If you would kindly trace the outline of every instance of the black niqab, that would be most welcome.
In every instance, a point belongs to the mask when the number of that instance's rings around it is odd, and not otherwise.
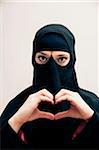
[[[74,48],[75,44],[75,40],[73,35],[67,28],[62,25],[53,24],[44,27],[39,30],[36,35],[33,44],[33,53],[32,62],[34,67],[34,71],[33,86],[38,90],[45,88],[46,89],[52,93],[53,95],[57,94],[58,91],[62,89],[68,89],[77,92],[78,90],[78,85],[76,77],[76,75],[74,67],[76,58],[75,57],[75,52]],[[41,51],[61,51],[68,52],[70,55],[70,61],[67,66],[62,66],[58,65],[52,57],[49,60],[46,64],[37,64],[35,61],[35,54]],[[49,111],[53,113],[57,113],[59,111],[65,110],[70,108],[70,106],[68,102],[65,101],[53,106],[48,104],[41,104],[40,108],[41,108],[44,110]]]

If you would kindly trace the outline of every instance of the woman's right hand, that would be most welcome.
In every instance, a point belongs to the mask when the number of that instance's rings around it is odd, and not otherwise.
[[[17,133],[23,124],[29,121],[32,121],[39,118],[44,118],[52,120],[54,120],[54,115],[48,112],[40,111],[38,108],[39,103],[42,101],[44,101],[54,104],[53,97],[53,96],[50,92],[45,89],[43,89],[35,93],[30,95],[27,99],[19,109],[9,120],[8,122],[12,128],[13,128],[16,133]]]

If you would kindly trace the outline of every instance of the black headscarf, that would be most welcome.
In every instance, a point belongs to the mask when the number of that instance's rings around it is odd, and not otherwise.
[[[75,47],[74,49],[75,43],[75,39],[73,35],[65,26],[57,24],[51,24],[46,26],[45,26],[38,31],[35,36],[33,43],[33,54],[32,61],[34,68],[33,86],[38,90],[45,88],[46,89],[52,93],[54,95],[61,89],[68,89],[77,92],[78,90],[78,85],[76,77],[75,69],[74,67],[76,59],[75,54]],[[59,51],[57,50],[67,52],[70,54],[70,60],[68,64],[69,65],[64,66],[64,67],[57,64],[53,58],[51,57],[47,63],[42,65],[43,64],[37,64],[35,60],[35,55],[37,52],[44,51]],[[54,106],[47,104],[42,104],[41,108],[42,108],[47,111],[49,111],[49,110],[54,113],[56,113],[65,109],[65,110],[69,108],[70,107],[69,103],[65,101],[60,104],[54,105]]]
[[[48,90],[50,90],[53,94],[57,92],[61,87],[71,89],[69,90],[77,91],[78,86],[74,67],[75,61],[76,60],[74,47],[75,41],[73,34],[65,27],[63,25],[53,24],[52,25],[48,25],[40,29],[37,33],[34,40],[33,45],[33,55],[32,60],[34,67],[34,74],[33,85],[35,85],[39,87],[45,87],[45,89],[48,85]],[[48,62],[47,64],[42,65],[38,65],[35,61],[35,56],[36,52],[43,51],[48,51],[64,51],[70,53],[71,59],[70,57],[70,61],[68,65],[64,67],[61,67],[55,63],[55,61],[51,58]],[[53,85],[50,85],[50,81],[51,83]],[[50,79],[51,77],[51,81]]]

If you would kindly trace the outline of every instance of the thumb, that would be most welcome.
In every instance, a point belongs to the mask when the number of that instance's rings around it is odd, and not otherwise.
[[[56,116],[55,117],[54,116],[55,120],[61,119],[67,117],[69,117],[69,110],[61,112],[60,112],[54,115]]]
[[[40,118],[44,118],[52,120],[54,120],[54,115],[53,114],[48,112],[40,111],[39,114],[40,112],[39,117]]]

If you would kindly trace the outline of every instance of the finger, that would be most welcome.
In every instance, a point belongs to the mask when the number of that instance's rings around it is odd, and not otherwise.
[[[76,92],[71,91],[66,89],[62,89],[55,95],[55,99],[57,99],[65,94],[72,95],[76,93]]]
[[[43,89],[39,91],[40,93],[41,94],[50,98],[51,99],[53,99],[53,95],[47,90],[45,89]]]
[[[40,101],[46,101],[52,104],[54,104],[54,101],[46,96],[42,96],[41,94],[40,99]]]
[[[61,89],[55,96],[55,99],[57,99],[65,94],[65,89]]]
[[[61,119],[66,117],[70,117],[69,114],[69,110],[61,112],[60,112],[56,114],[55,113],[54,119],[56,120]]]
[[[58,98],[55,102],[56,105],[58,103],[65,100],[65,101],[69,101],[72,105],[72,100],[73,100],[71,96],[70,95],[66,95],[65,93],[65,95]]]
[[[65,94],[71,95],[75,93],[77,93],[72,91],[71,91],[67,89],[63,89]]]
[[[48,112],[40,111],[39,119],[40,118],[46,118],[47,119],[54,120],[54,115]]]

